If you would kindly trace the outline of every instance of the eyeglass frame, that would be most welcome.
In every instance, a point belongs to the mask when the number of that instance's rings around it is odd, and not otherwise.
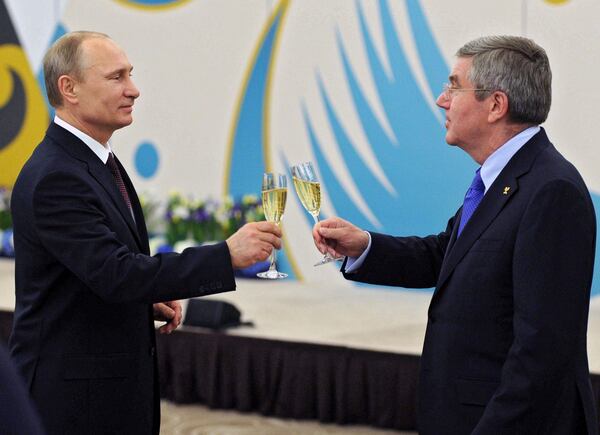
[[[443,83],[442,92],[443,98],[444,96],[445,101],[450,101],[453,97],[453,93],[458,92],[472,91],[477,92],[493,92],[493,89],[479,88],[465,88],[453,87],[453,85],[449,83]]]

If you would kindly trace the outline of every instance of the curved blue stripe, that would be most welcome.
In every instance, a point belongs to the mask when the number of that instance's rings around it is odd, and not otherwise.
[[[43,65],[41,65],[39,70],[37,74],[37,80],[39,85],[45,102],[48,110],[50,120],[54,120],[55,111],[53,107],[49,103],[47,95],[47,91],[44,78]],[[67,30],[62,23],[58,23],[54,32],[49,42],[48,47],[49,47],[57,40],[62,36],[67,33]]]
[[[408,142],[420,137],[425,140],[424,144],[431,144],[434,137],[429,130],[423,131],[413,121],[414,119],[427,120],[433,116],[417,83],[406,57],[404,50],[399,42],[399,38],[394,26],[392,18],[386,2],[382,0],[380,4],[380,15],[383,28],[386,49],[393,75],[393,82],[386,86],[387,92],[380,95],[385,109],[396,122],[392,127],[400,144]]]
[[[263,114],[265,107],[265,97],[268,69],[272,53],[275,34],[280,21],[281,12],[274,21],[266,36],[263,44],[260,49],[254,66],[247,84],[246,94],[244,95],[236,128],[233,141],[229,183],[228,190],[232,196],[237,197],[249,193],[260,194],[260,176],[265,170],[265,158],[262,145],[264,134]]]
[[[363,228],[368,228],[372,226],[369,221],[365,219],[360,211],[354,204],[337,179],[332,169],[327,162],[322,151],[322,145],[317,138],[303,103],[302,108],[304,121],[309,137],[312,150],[315,156],[321,177],[322,185],[325,185],[331,199],[333,207],[338,215],[343,218],[350,220],[356,225]]]
[[[354,105],[359,115],[359,119],[367,138],[380,165],[391,159],[396,160],[398,157],[398,150],[397,145],[387,136],[366,99],[355,74],[351,66],[339,33],[338,31],[337,38],[338,49],[341,56],[345,75],[347,79]],[[389,177],[392,174],[385,174]]]
[[[409,17],[416,44],[426,78],[433,95],[437,95],[441,92],[442,84],[447,81],[447,75],[448,67],[445,62],[440,50],[434,39],[432,29],[428,24],[418,0],[406,0]]]
[[[369,197],[369,203],[371,210],[375,215],[380,216],[389,208],[390,201],[395,200],[383,187],[371,172],[355,149],[342,126],[336,113],[335,112],[320,80],[319,81],[319,88],[322,100],[324,103],[328,120],[336,142],[345,161],[349,171],[352,175],[361,195],[365,196],[372,192],[378,192],[378,194]]]
[[[283,8],[281,8],[274,19],[259,50],[248,80],[246,91],[242,99],[239,116],[233,139],[228,191],[235,199],[249,193],[254,193],[260,197],[261,189],[261,175],[265,170],[266,166],[264,153],[262,145],[265,137],[264,126],[264,117],[266,102],[266,90],[269,68],[273,54],[275,36],[281,23]],[[291,278],[296,279],[284,250],[278,252],[278,269],[287,273]]]

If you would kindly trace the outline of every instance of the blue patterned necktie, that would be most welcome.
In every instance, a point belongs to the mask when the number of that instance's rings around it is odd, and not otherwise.
[[[480,175],[480,167],[476,172],[475,176],[465,196],[458,233],[459,236],[464,227],[478,206],[484,195],[485,187]]]

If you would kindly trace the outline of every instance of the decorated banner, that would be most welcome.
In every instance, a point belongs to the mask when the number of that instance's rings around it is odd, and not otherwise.
[[[0,105],[0,185],[10,186],[19,167],[43,134],[50,111],[42,101],[41,58],[46,48],[65,31],[83,29],[105,32],[124,48],[134,66],[133,79],[142,93],[134,108],[134,124],[115,133],[110,143],[128,169],[138,190],[153,199],[166,201],[170,194],[219,201],[260,194],[263,171],[288,173],[290,191],[283,219],[285,246],[279,257],[279,268],[295,279],[320,283],[339,278],[336,265],[313,268],[320,255],[313,246],[311,234],[313,220],[293,191],[289,166],[311,160],[321,185],[321,218],[336,214],[366,229],[401,235],[425,235],[440,232],[459,206],[477,165],[462,151],[445,143],[444,114],[435,104],[453,62],[455,51],[466,41],[485,34],[515,34],[531,37],[547,49],[553,70],[553,106],[545,126],[554,145],[582,172],[600,212],[600,153],[593,134],[598,96],[592,85],[600,75],[597,19],[600,15],[600,3],[575,0],[510,0],[502,2],[423,0],[227,0],[37,0],[41,9],[50,7],[52,13],[35,12],[35,1],[4,0],[9,9],[1,8]],[[600,294],[600,281],[594,280],[593,294]],[[36,28],[46,29],[42,42]]]

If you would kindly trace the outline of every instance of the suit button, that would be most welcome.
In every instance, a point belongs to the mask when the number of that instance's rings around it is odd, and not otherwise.
[[[150,356],[154,357],[156,353],[156,349],[154,346],[150,348],[149,352]]]

